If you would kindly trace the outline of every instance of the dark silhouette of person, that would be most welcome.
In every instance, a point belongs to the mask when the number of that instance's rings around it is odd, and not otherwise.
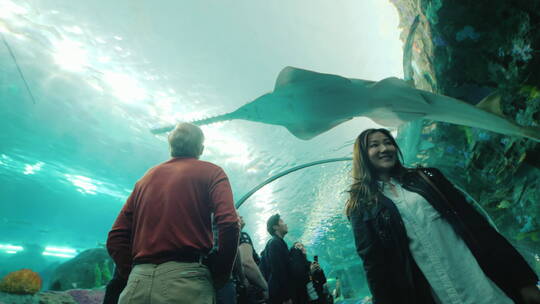
[[[286,243],[283,239],[288,232],[288,226],[281,218],[279,214],[275,214],[270,217],[267,222],[267,230],[272,237],[267,243],[263,251],[261,265],[263,269],[263,273],[267,279],[269,290],[269,303],[274,304],[292,304],[293,293],[292,280],[290,270],[290,264],[289,251]]]

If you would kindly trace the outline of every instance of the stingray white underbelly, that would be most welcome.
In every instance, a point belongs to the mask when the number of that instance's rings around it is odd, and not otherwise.
[[[373,92],[371,106],[371,110],[366,115],[378,123],[386,126],[395,127],[402,123],[411,121],[417,119],[428,119],[461,125],[480,128],[503,134],[523,136],[523,127],[519,126],[506,118],[484,110],[457,99],[409,87],[403,80],[396,78],[388,78],[378,82],[373,88]]]
[[[280,73],[276,81],[274,91],[258,98],[232,112],[193,122],[197,124],[204,124],[233,119],[240,119],[286,127],[291,133],[302,139],[310,139],[354,117],[361,116],[367,117],[384,126],[393,127],[418,119],[428,119],[484,129],[503,134],[527,137],[540,143],[540,132],[538,127],[522,127],[502,116],[453,98],[428,92],[411,87],[403,80],[392,77],[377,82],[357,79],[350,79],[336,75],[320,73],[286,66]],[[154,130],[157,133],[169,131],[172,125]],[[489,105],[491,100],[487,97],[485,105]]]

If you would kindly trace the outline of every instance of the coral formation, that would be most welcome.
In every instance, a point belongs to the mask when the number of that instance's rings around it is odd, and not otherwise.
[[[4,277],[0,283],[0,291],[9,293],[22,294],[34,294],[38,292],[41,288],[42,280],[38,273],[34,272],[29,269],[21,269],[21,270],[10,273]]]

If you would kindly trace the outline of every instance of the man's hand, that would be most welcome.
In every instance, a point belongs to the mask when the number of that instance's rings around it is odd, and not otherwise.
[[[538,287],[534,285],[529,285],[531,286],[527,286],[520,289],[520,294],[525,304],[540,304],[540,291]]]

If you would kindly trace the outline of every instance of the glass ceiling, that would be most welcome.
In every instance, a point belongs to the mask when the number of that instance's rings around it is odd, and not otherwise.
[[[100,246],[136,180],[150,167],[169,158],[165,137],[152,135],[149,129],[182,120],[186,121],[229,112],[273,89],[275,79],[282,68],[291,66],[354,78],[376,80],[392,76],[402,77],[402,43],[399,39],[397,10],[388,2],[378,0],[322,1],[158,1],[144,1],[0,0],[0,30],[6,43],[0,46],[0,230],[0,243],[15,247],[27,244],[73,248],[78,251]],[[320,254],[323,267],[338,268],[348,263],[360,263],[352,248],[352,236],[342,211],[351,168],[346,161],[313,167],[290,174],[262,188],[239,208],[259,252],[267,239],[265,220],[278,211],[289,225],[288,244],[300,240],[306,244],[309,255]],[[375,126],[369,119],[356,118],[308,141],[298,139],[282,127],[238,120],[204,126],[206,149],[202,158],[222,166],[229,175],[236,200],[271,175],[300,164],[329,158],[350,156],[354,138],[362,129]]]

